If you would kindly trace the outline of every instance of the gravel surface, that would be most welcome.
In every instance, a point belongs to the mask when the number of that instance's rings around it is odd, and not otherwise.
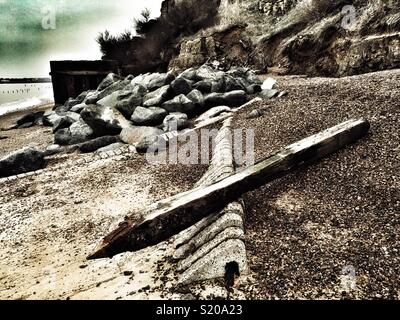
[[[238,113],[233,122],[234,128],[255,128],[255,143],[256,159],[260,160],[279,151],[282,147],[351,118],[366,117],[371,123],[371,135],[312,166],[299,170],[244,196],[246,207],[246,240],[250,269],[250,274],[239,279],[235,289],[240,297],[259,299],[400,299],[400,181],[399,128],[400,70],[340,79],[289,77],[277,77],[280,89],[289,91],[288,97],[260,102]],[[75,163],[82,156],[76,153],[51,157],[48,166],[50,170],[42,175],[0,184],[0,299],[117,299],[182,298],[182,294],[173,293],[176,276],[168,259],[173,253],[171,240],[135,253],[126,253],[110,259],[86,261],[86,257],[102,237],[127,215],[131,214],[160,199],[191,189],[208,168],[203,165],[149,165],[142,156],[134,154],[117,159],[113,158],[82,165]],[[0,132],[0,152],[1,156],[34,142],[42,149],[53,141],[51,130],[41,127]],[[15,114],[0,118],[0,127],[8,126],[17,118]],[[263,110],[264,116],[252,120],[245,118],[255,108]],[[66,165],[61,170],[51,166],[62,163]]]
[[[33,110],[25,111],[21,111],[0,116],[0,137],[5,138],[0,140],[0,158],[20,148],[30,145],[34,145],[41,149],[45,149],[48,145],[53,143],[52,129],[47,127],[37,126],[25,129],[21,129],[2,131],[5,129],[15,125],[16,121],[24,115],[30,112],[51,110],[53,105],[47,104]]]
[[[173,248],[168,241],[135,253],[125,253],[110,259],[87,261],[86,257],[92,252],[101,239],[128,215],[134,214],[156,201],[191,189],[205,172],[208,166],[160,165],[150,165],[142,155],[133,154],[96,161],[86,164],[76,163],[83,155],[75,153],[58,155],[50,158],[45,172],[37,176],[0,184],[0,299],[142,299],[179,298],[170,291],[176,280],[167,257],[171,256]],[[0,154],[4,155],[32,143],[43,149],[54,140],[50,129],[37,126],[32,128],[0,132],[9,138],[0,140]],[[0,118],[1,126],[10,126],[20,114]]]
[[[236,128],[255,128],[256,159],[260,160],[279,151],[282,147],[352,118],[365,117],[371,122],[371,132],[369,136],[312,166],[298,170],[245,196],[247,211],[247,245],[251,274],[242,288],[251,299],[400,299],[400,293],[400,130],[400,69],[372,74],[339,79],[288,77],[277,78],[280,88],[289,91],[289,96],[275,100],[264,101],[241,112],[233,121]],[[245,117],[255,108],[264,109],[264,116],[250,120]]]

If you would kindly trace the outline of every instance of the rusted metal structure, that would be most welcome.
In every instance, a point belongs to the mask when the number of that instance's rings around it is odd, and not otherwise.
[[[98,60],[94,61],[50,61],[51,73],[55,103],[58,104],[64,104],[70,97],[74,98],[84,91],[89,90],[96,89],[102,80],[111,72],[118,74],[120,74],[120,66],[118,61],[110,60]]]

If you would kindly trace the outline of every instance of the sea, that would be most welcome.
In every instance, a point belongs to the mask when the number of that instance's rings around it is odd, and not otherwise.
[[[54,100],[53,95],[52,83],[22,83],[20,84],[0,84],[0,116],[8,113],[33,108],[41,104],[48,103],[52,102]]]

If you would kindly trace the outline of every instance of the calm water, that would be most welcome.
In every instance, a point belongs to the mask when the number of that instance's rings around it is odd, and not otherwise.
[[[43,98],[41,97],[50,98],[53,96],[52,87],[52,83],[32,83],[28,84],[0,84],[0,106],[7,103],[14,102],[31,98]]]

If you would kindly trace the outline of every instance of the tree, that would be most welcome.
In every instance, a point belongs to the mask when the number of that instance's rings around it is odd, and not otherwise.
[[[134,19],[134,26],[136,31],[138,35],[143,35],[147,33],[149,29],[150,26],[154,24],[153,20],[150,19],[151,15],[151,11],[148,8],[144,8],[141,13],[140,17]]]

